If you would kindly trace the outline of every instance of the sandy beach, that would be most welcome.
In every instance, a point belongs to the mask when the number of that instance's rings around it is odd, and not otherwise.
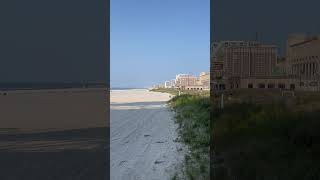
[[[30,90],[10,91],[5,93],[8,95],[2,95],[6,92],[0,92],[1,128],[16,128],[22,130],[52,130],[77,129],[95,127],[104,127],[108,125],[105,107],[107,106],[107,93],[101,89],[62,89],[60,90]]]
[[[153,92],[143,89],[137,90],[115,90],[111,91],[111,107],[110,132],[111,136],[110,141],[111,165],[111,180],[163,180],[170,179],[175,171],[175,165],[182,159],[182,155],[177,152],[181,145],[175,142],[176,136],[176,126],[173,120],[173,113],[169,111],[166,102],[170,99],[169,94],[163,93]]]
[[[107,154],[109,149],[107,145],[109,129],[107,105],[108,92],[103,89],[56,89],[54,90],[34,90],[4,91],[0,92],[0,113],[1,117],[0,128],[0,166],[1,170],[0,177],[1,180],[36,179],[41,179],[45,180],[54,179],[81,179],[85,180],[90,179],[106,179],[107,171],[109,169],[107,165],[109,160]]]

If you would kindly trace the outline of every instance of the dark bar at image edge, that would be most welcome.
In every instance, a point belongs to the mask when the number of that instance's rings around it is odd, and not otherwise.
[[[1,64],[0,71],[0,168],[0,180],[41,179],[45,180],[56,179],[83,179],[106,180],[110,179],[110,150],[109,146],[110,128],[109,92],[110,88],[110,67],[109,63],[110,51],[110,0],[88,1],[66,1],[32,0],[30,1],[13,1],[1,3],[0,11],[2,26],[0,32],[0,46],[1,50],[0,57]]]
[[[272,179],[304,179],[308,180],[319,179],[320,175],[319,153],[320,149],[319,130],[320,75],[320,25],[314,22],[320,15],[318,9],[320,1],[309,1],[289,0],[285,1],[267,0],[263,1],[247,0],[240,1],[234,0],[219,1],[211,0],[211,11],[211,115],[211,179],[235,179],[239,180]]]

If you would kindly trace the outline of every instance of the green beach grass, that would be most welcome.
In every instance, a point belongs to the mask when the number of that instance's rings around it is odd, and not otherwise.
[[[179,170],[172,178],[172,180],[184,179],[191,180],[208,180],[210,172],[210,159],[209,155],[210,147],[210,125],[209,127],[210,119],[210,91],[180,91],[180,97],[179,94],[179,90],[175,89],[169,89],[162,88],[150,90],[150,91],[168,93],[174,96],[168,103],[172,111],[175,112],[175,123],[178,124],[178,139],[176,140],[187,146],[188,151],[186,152],[183,164],[180,165]]]
[[[204,89],[204,91],[188,90],[182,90],[184,91],[180,91],[181,96],[183,94],[197,95],[202,96],[210,96],[210,92],[209,91],[205,91]],[[179,95],[179,91],[178,89],[162,88],[159,88],[155,89],[150,90],[154,92],[159,92],[168,93],[175,96],[175,95]]]
[[[184,164],[182,166],[182,173],[186,179],[193,180],[205,180],[209,179],[210,161],[209,157],[210,137],[209,118],[210,110],[210,100],[209,96],[192,95],[188,94],[182,94],[184,95],[176,96],[168,102],[171,108],[176,114],[175,118],[175,122],[179,125],[178,132],[179,137],[179,141],[186,145],[187,145],[189,151],[185,156]],[[177,177],[172,178],[177,180]]]
[[[307,180],[320,179],[320,100],[320,95],[313,93],[298,93],[293,97],[282,97],[280,92],[266,93],[260,91],[253,92],[232,92],[232,98],[226,98],[225,108],[223,110],[219,109],[217,103],[213,110],[213,133],[216,156],[223,159],[221,163],[217,160],[213,160],[217,168],[210,169],[215,173],[215,179],[222,180],[270,180]],[[218,95],[213,102],[219,102]]]

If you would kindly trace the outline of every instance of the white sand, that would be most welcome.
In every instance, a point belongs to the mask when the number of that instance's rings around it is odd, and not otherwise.
[[[180,144],[173,142],[176,138],[176,126],[173,120],[173,115],[166,106],[166,101],[170,100],[169,94],[154,92],[148,92],[148,90],[116,90],[111,92],[111,120],[110,118],[111,136],[110,142],[111,148],[111,180],[164,180],[169,179],[175,171],[174,166],[182,159],[182,155],[178,153],[177,149],[180,148]]]
[[[2,132],[7,128],[15,128],[27,131],[55,130],[76,129],[98,127],[107,127],[108,123],[107,101],[106,101],[108,93],[103,89],[64,89],[58,90],[32,90],[10,91],[6,91],[7,95],[4,95],[4,91],[0,91],[0,107],[1,121],[0,123]]]

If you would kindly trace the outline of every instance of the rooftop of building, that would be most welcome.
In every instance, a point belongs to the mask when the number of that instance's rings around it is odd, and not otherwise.
[[[221,41],[218,43],[219,45],[218,47],[231,48],[236,47],[236,48],[241,47],[267,47],[276,48],[277,46],[275,45],[265,44],[261,42],[257,41],[231,41],[227,40],[229,41]]]
[[[315,36],[314,37],[310,37],[305,39],[304,41],[300,42],[290,45],[290,47],[295,47],[309,43],[313,41],[315,41],[319,40],[319,37]]]

